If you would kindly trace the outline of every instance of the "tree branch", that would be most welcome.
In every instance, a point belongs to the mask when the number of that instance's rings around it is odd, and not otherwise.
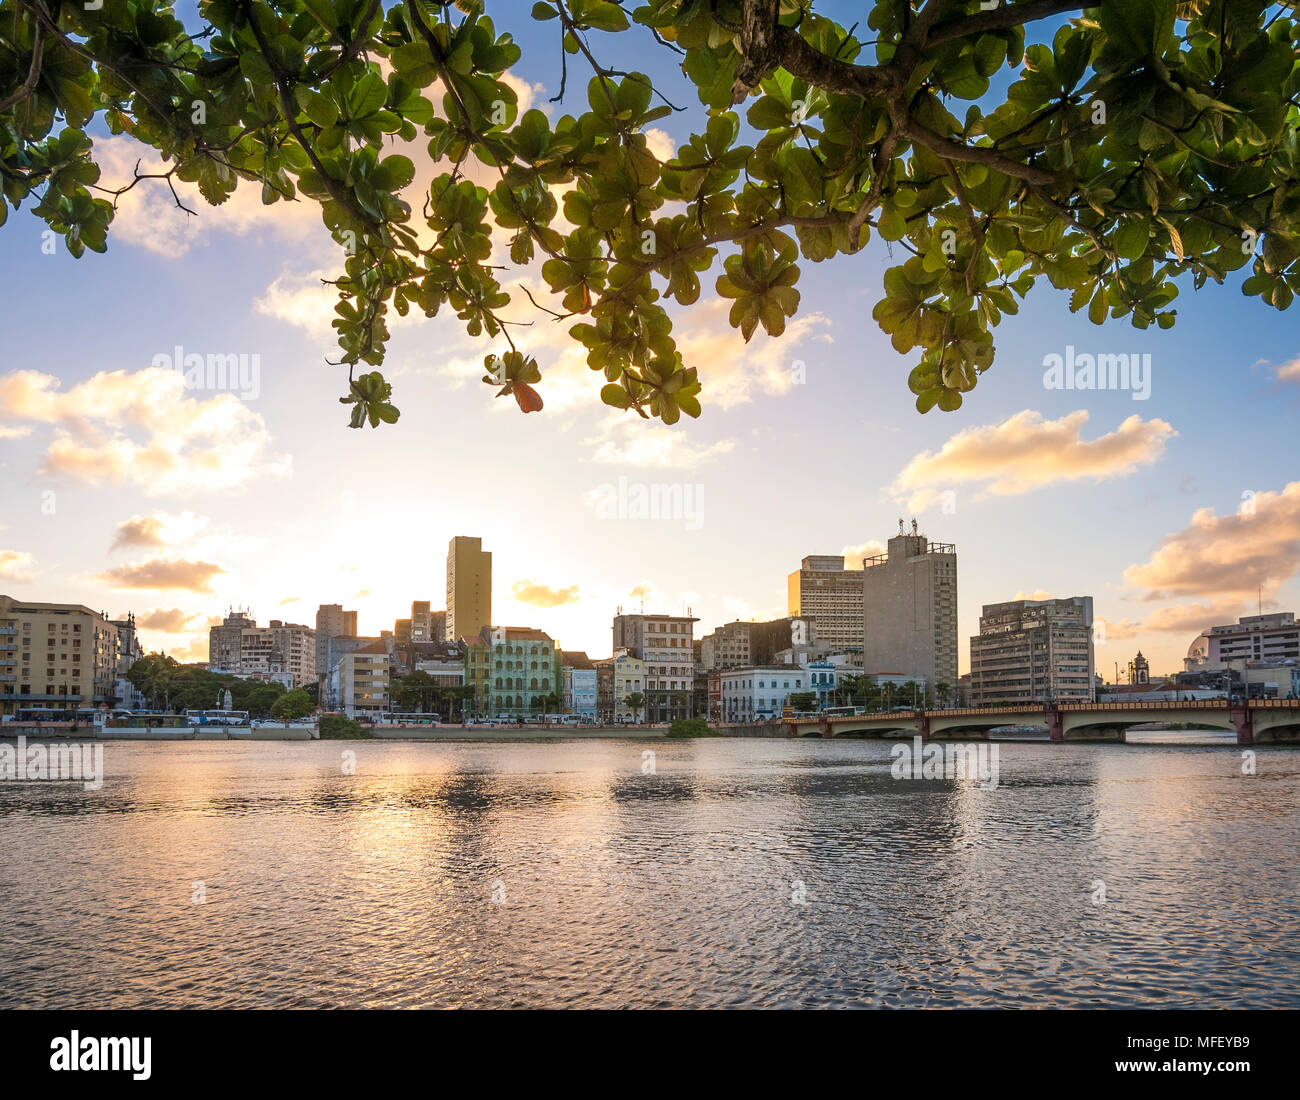
[[[925,47],[930,47],[968,36],[1011,27],[1072,11],[1081,10],[1088,5],[1072,0],[1029,0],[1025,2],[1011,4],[1005,3],[994,9],[938,23],[931,28],[924,41]]]
[[[43,29],[37,21],[34,25],[34,37],[33,52],[28,73],[24,83],[10,95],[0,102],[0,112],[6,111],[32,94],[40,78],[44,44]]]
[[[988,147],[968,145],[952,141],[908,119],[903,129],[904,136],[913,142],[923,146],[945,159],[980,164],[1009,176],[1042,186],[1053,183],[1055,177],[1050,172],[1006,158]]]

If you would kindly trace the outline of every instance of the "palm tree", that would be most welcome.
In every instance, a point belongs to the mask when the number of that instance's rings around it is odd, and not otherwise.
[[[837,684],[836,695],[838,701],[842,701],[844,696],[847,696],[849,704],[853,703],[854,698],[861,693],[864,678],[856,674],[849,673],[840,676]]]
[[[633,710],[634,714],[638,716],[638,721],[641,712],[645,705],[646,700],[644,694],[640,692],[633,692],[623,699],[624,705]]]
[[[546,713],[554,713],[558,712],[562,704],[562,697],[558,694],[554,692],[550,692],[542,698],[543,707]]]
[[[952,691],[951,686],[946,682],[938,682],[935,686],[935,691],[937,695],[940,706],[946,708]]]

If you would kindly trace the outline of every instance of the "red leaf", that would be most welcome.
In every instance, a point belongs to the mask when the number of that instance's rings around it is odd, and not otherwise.
[[[543,406],[543,401],[541,397],[532,387],[525,383],[516,381],[513,386],[513,393],[520,408],[525,414],[542,410]]]

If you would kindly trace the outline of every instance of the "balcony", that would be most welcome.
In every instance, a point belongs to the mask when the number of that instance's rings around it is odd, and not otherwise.
[[[17,693],[5,696],[7,701],[56,702],[81,702],[84,697],[80,694],[69,694],[65,695],[38,693]]]

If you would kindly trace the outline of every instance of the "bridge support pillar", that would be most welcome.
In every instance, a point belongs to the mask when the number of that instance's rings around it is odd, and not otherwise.
[[[1050,742],[1064,742],[1065,738],[1063,715],[1060,710],[1054,707],[1047,707],[1046,716],[1049,733]]]
[[[923,744],[928,743],[931,739],[930,720],[929,715],[923,712],[918,712],[917,716],[918,726],[918,734]]]
[[[1238,708],[1230,708],[1229,713],[1237,734],[1237,744],[1248,746],[1254,744],[1254,736],[1252,714],[1249,708],[1244,705]]]
[[[819,718],[818,723],[821,737],[827,739],[831,739],[833,735],[829,719],[824,715]]]

